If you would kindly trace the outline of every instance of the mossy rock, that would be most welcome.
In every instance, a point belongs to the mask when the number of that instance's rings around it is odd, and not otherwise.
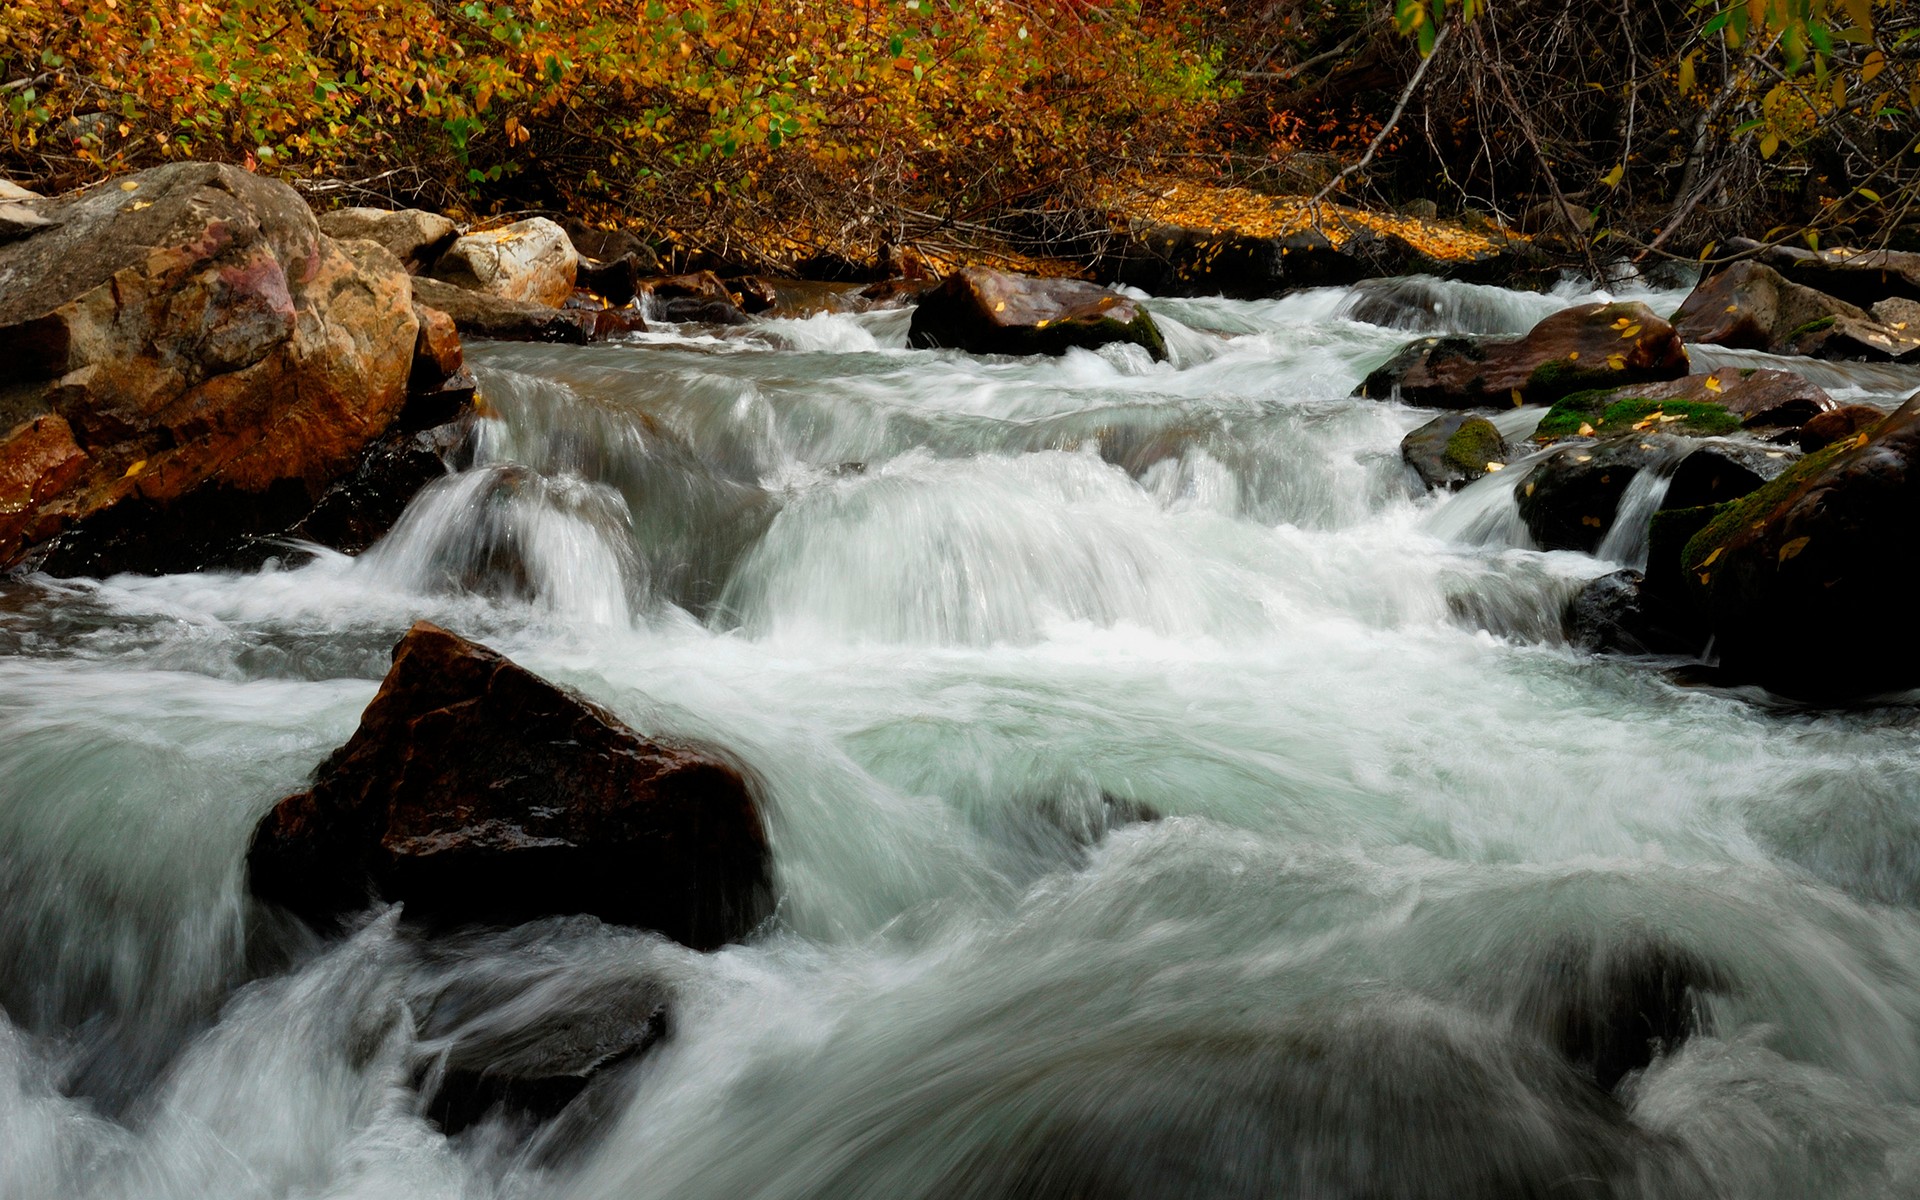
[[[1591,433],[1602,434],[1626,430],[1650,418],[1658,418],[1650,425],[1663,431],[1698,436],[1719,436],[1741,429],[1743,421],[1720,404],[1704,401],[1644,398],[1625,394],[1632,389],[1594,389],[1573,394],[1554,405],[1536,428],[1534,438],[1543,442],[1578,435],[1586,425]]]
[[[1690,574],[1697,573],[1718,548],[1743,529],[1756,523],[1800,487],[1805,480],[1817,474],[1841,454],[1858,446],[1861,440],[1857,437],[1839,442],[1807,455],[1786,471],[1746,496],[1716,507],[1716,516],[1687,541],[1681,556],[1682,568]]]
[[[1480,478],[1504,465],[1510,457],[1510,451],[1498,428],[1485,418],[1457,412],[1443,415],[1407,434],[1400,445],[1403,458],[1428,488],[1456,488]]]

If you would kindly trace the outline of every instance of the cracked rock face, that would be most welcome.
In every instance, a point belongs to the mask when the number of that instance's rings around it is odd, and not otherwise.
[[[186,497],[219,494],[222,504],[199,506],[247,524],[259,499],[275,496],[262,510],[312,500],[390,426],[405,403],[417,326],[404,269],[390,254],[369,243],[339,244],[322,235],[305,203],[289,187],[223,164],[172,164],[33,204],[46,226],[0,245],[0,353],[12,376],[0,388],[0,566],[12,565],[55,536],[82,536],[92,520],[165,526],[164,513]]]

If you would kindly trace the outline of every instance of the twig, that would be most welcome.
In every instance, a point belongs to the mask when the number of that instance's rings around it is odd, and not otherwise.
[[[1422,60],[1400,95],[1392,113],[1372,140],[1361,158],[1338,173],[1312,198],[1311,205],[1316,209],[1345,179],[1369,165],[1388,136],[1396,126],[1442,45],[1451,33],[1453,27],[1449,25],[1442,28],[1436,36],[1428,54]]]

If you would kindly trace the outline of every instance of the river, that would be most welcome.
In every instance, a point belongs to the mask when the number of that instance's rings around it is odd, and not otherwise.
[[[1414,328],[1514,333],[1590,293],[1570,285],[1545,295],[1445,283],[1396,330],[1352,319],[1357,292],[1329,288],[1271,301],[1155,300],[1173,360],[1122,347],[1026,361],[907,350],[905,311],[763,321],[720,337],[668,326],[619,345],[469,347],[490,410],[477,465],[424,491],[389,537],[358,559],[294,548],[259,572],[0,583],[0,1198],[354,1198],[1473,1197],[1884,1197],[1920,1195],[1920,725],[1914,706],[1812,710],[1749,691],[1690,686],[1663,662],[1583,656],[1558,634],[1563,601],[1618,561],[1529,548],[1499,475],[1451,496],[1416,495],[1397,443],[1429,414],[1347,395]],[[351,734],[401,632],[418,617],[440,622],[600,701],[643,732],[710,742],[747,769],[769,826],[779,910],[748,942],[708,955],[584,917],[429,940],[384,911],[326,943],[247,899],[242,858],[254,822]],[[452,1046],[564,1023],[638,997],[663,997],[672,1033],[543,1127],[501,1116],[444,1137],[412,1085]],[[1690,1034],[1592,1080],[1568,1062],[1598,1037],[1584,1012],[1679,1010]],[[1895,404],[1920,373],[1799,363],[1843,401]],[[1666,313],[1685,293],[1624,289]],[[1514,436],[1539,413],[1502,415]]]

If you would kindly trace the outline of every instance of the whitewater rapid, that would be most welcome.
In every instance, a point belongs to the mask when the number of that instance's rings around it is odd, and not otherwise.
[[[1563,644],[1559,610],[1583,583],[1646,552],[1624,529],[1595,556],[1533,549],[1499,475],[1449,497],[1417,494],[1397,446],[1428,414],[1348,395],[1412,331],[1520,332],[1589,289],[1532,294],[1433,282],[1386,319],[1363,287],[1258,302],[1152,300],[1172,361],[1124,347],[1036,360],[905,350],[905,311],[761,321],[723,336],[670,327],[613,345],[469,347],[489,412],[475,466],[429,486],[385,540],[357,559],[298,545],[257,573],[0,582],[0,1198],[138,1198],[1400,1196],[1896,1197],[1920,1194],[1920,729],[1911,704],[1834,713],[1683,683],[1655,661],[1590,658]],[[600,701],[643,732],[712,743],[747,769],[769,826],[779,910],[748,942],[709,955],[585,918],[430,940],[376,911],[345,941],[324,942],[247,899],[242,858],[254,822],[352,732],[402,630],[434,619]],[[446,1138],[427,1118],[414,1083],[448,1045],[643,994],[667,998],[672,1034],[542,1129],[499,1118]],[[1604,1091],[1554,1057],[1540,1024],[1650,953],[1688,977],[1696,1033]],[[1920,384],[1914,371],[1807,366],[1839,400],[1891,405]],[[1683,292],[1627,291],[1670,313]],[[1761,358],[1704,351],[1703,367]],[[1499,418],[1519,438],[1538,412]]]

